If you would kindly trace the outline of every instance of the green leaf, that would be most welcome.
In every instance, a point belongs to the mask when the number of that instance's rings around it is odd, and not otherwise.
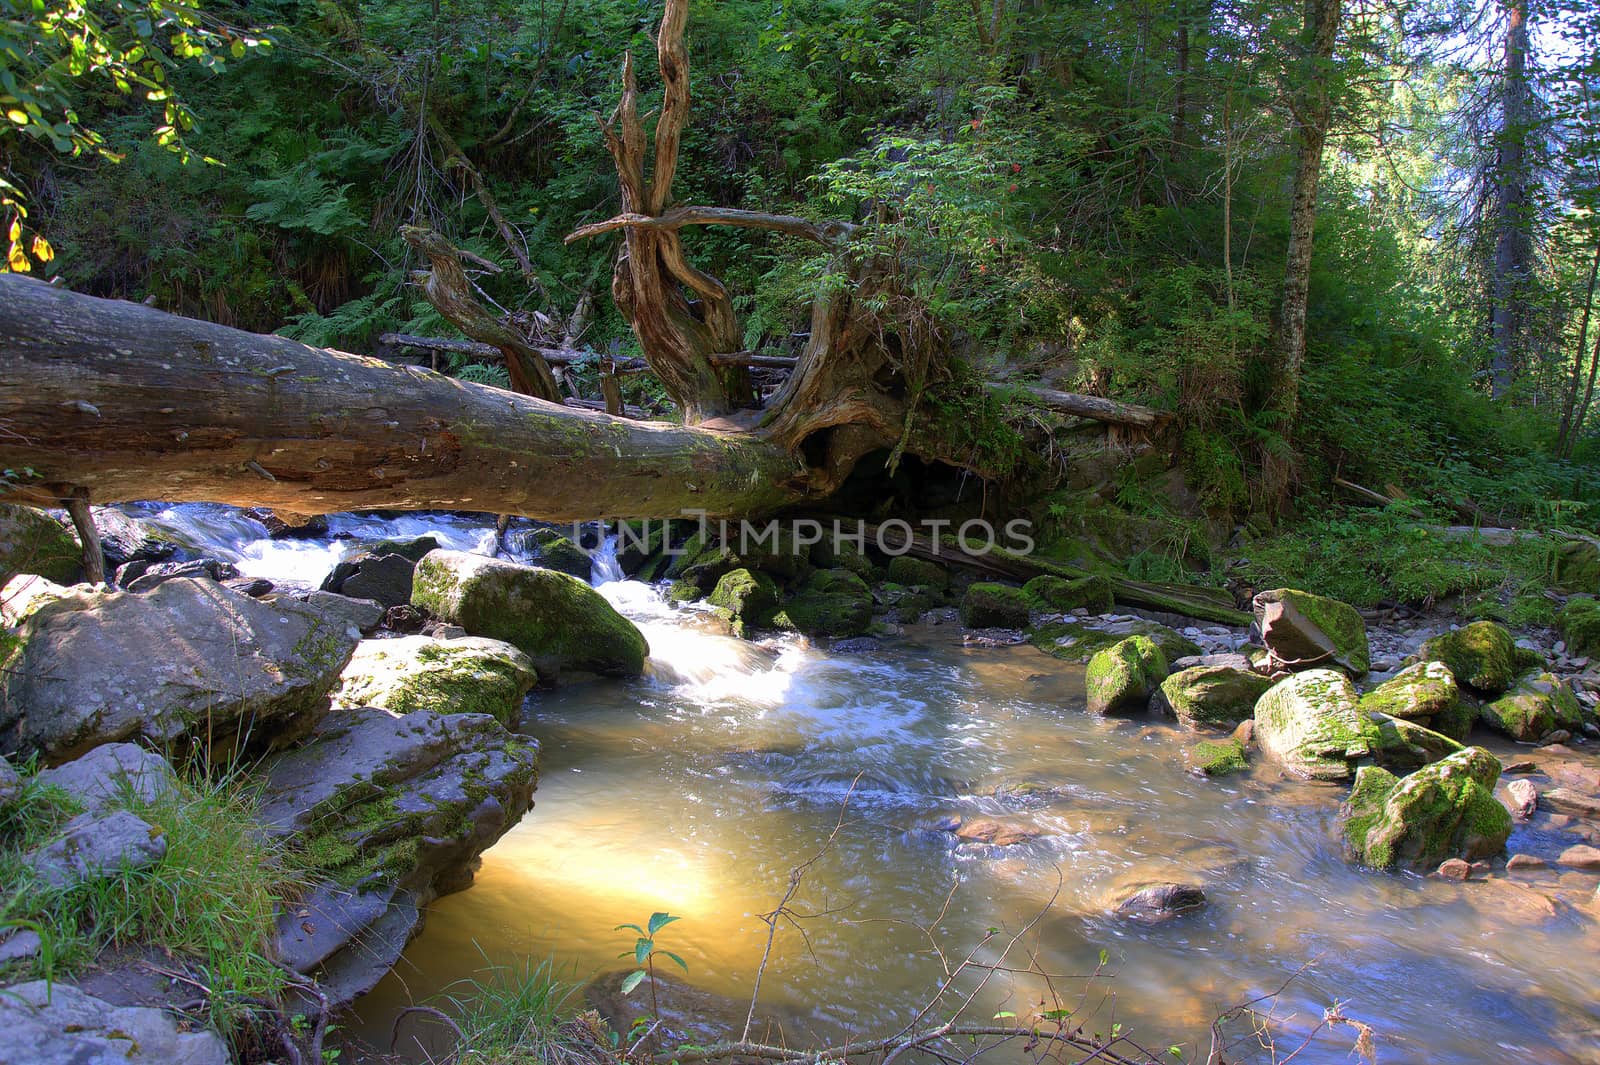
[[[1099,953],[1099,965],[1103,967],[1108,964],[1110,956],[1109,951],[1103,947]]]
[[[644,929],[637,925],[629,923],[616,926],[614,930],[632,930],[643,936],[647,934]]]
[[[657,952],[677,963],[687,974],[688,967],[685,961],[678,955],[669,951],[662,950]]]
[[[645,978],[648,974],[643,970],[637,970],[628,974],[623,980],[620,987],[621,993],[625,995],[631,993]]]
[[[648,938],[640,937],[636,942],[634,953],[636,964],[643,966],[647,961],[653,949],[653,941]]]
[[[1017,1016],[1014,1011],[1002,1011],[997,1012],[993,1015],[993,1019],[997,1020],[1004,1019],[1013,1019]]]
[[[681,919],[664,912],[657,912],[652,914],[648,922],[648,934],[653,936],[662,928],[671,923]]]

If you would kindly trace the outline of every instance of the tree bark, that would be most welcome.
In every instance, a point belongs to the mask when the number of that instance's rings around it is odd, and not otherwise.
[[[1532,101],[1527,72],[1529,41],[1527,0],[1510,0],[1502,90],[1502,112],[1495,166],[1495,248],[1490,277],[1491,394],[1497,398],[1506,394],[1514,381],[1528,315],[1526,287],[1532,275],[1533,246],[1528,151]]]
[[[675,517],[688,508],[729,516],[763,513],[826,491],[788,449],[761,435],[617,419],[362,357],[170,315],[142,305],[83,296],[20,275],[0,275],[0,467],[37,470],[10,498],[48,507],[84,488],[100,503],[152,498],[272,506],[307,514],[366,508],[467,510],[518,514],[553,521],[609,517]]]
[[[1591,264],[1583,309],[1580,320],[1580,329],[1562,412],[1556,449],[1557,457],[1565,457],[1570,453],[1569,439],[1576,435],[1573,431],[1574,417],[1587,343],[1588,332],[1597,284],[1600,279],[1600,232],[1597,232],[1595,251]],[[1594,375],[1591,370],[1591,389]]]

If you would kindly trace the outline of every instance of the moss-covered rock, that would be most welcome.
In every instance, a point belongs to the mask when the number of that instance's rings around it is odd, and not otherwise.
[[[1354,771],[1354,763],[1371,755],[1377,728],[1359,708],[1359,697],[1348,676],[1333,670],[1313,670],[1293,675],[1270,688],[1256,704],[1254,737],[1263,754],[1284,766],[1290,773],[1307,779],[1337,781],[1349,780]]]
[[[1371,740],[1373,758],[1380,765],[1394,772],[1406,773],[1441,759],[1463,749],[1458,741],[1415,722],[1375,712],[1367,714],[1374,727]]]
[[[875,602],[881,607],[892,620],[904,623],[914,623],[922,614],[936,606],[943,598],[927,586],[905,586],[889,580],[878,585],[873,592]]]
[[[709,604],[727,612],[735,635],[745,639],[756,628],[769,626],[779,603],[779,592],[775,583],[764,574],[740,567],[722,576],[708,599]]]
[[[526,694],[539,681],[534,662],[510,643],[475,636],[446,641],[418,635],[396,639],[364,640],[357,646],[333,693],[333,707],[375,706],[400,714],[429,710],[444,714],[463,713],[487,714],[504,724],[513,721]]]
[[[539,566],[569,574],[586,582],[591,579],[593,563],[590,554],[567,537],[557,535],[541,543],[538,554]]]
[[[1442,662],[1417,662],[1361,697],[1361,708],[1368,713],[1378,713],[1427,725],[1436,717],[1449,717],[1460,702],[1459,688],[1453,675]]]
[[[33,574],[62,585],[72,584],[81,574],[82,552],[76,538],[68,528],[48,515],[33,508],[7,504],[0,506],[0,585],[17,573]]]
[[[1265,645],[1277,660],[1290,669],[1337,668],[1357,677],[1365,676],[1370,666],[1368,641],[1364,621],[1354,607],[1337,600],[1290,588],[1281,588],[1260,593],[1253,600],[1254,615]]]
[[[888,576],[890,581],[907,586],[923,586],[942,593],[948,586],[950,581],[948,569],[935,562],[906,555],[892,556],[888,564]]]
[[[1036,648],[1061,660],[1086,663],[1097,653],[1132,635],[1145,635],[1155,642],[1169,663],[1177,659],[1202,654],[1202,648],[1172,629],[1154,622],[1139,620],[1119,624],[1108,630],[1093,628],[1077,622],[1048,622],[1035,627],[1029,634],[1029,640]]]
[[[1498,695],[1507,690],[1516,675],[1516,647],[1511,635],[1498,624],[1486,620],[1472,623],[1459,629],[1436,636],[1425,643],[1418,654],[1421,660],[1442,662],[1448,667],[1458,683],[1486,695]]]
[[[1558,615],[1557,626],[1571,654],[1588,657],[1600,657],[1600,600],[1588,597],[1575,597],[1566,604]]]
[[[1573,593],[1600,594],[1600,548],[1592,542],[1584,540],[1575,540],[1562,544],[1556,551],[1552,575],[1554,585],[1560,590]]]
[[[1502,768],[1497,758],[1481,748],[1472,747],[1456,752],[1401,779],[1379,766],[1362,766],[1341,813],[1346,852],[1350,859],[1381,870],[1401,866],[1427,870],[1452,857],[1471,861],[1501,852],[1512,828],[1511,815],[1492,793]]]
[[[1073,580],[1051,575],[1042,575],[1029,580],[1022,589],[1035,610],[1065,612],[1083,608],[1093,613],[1105,613],[1113,607],[1113,590],[1110,581],[1102,575],[1089,575]]]
[[[1480,720],[1485,726],[1521,742],[1535,742],[1554,729],[1581,729],[1586,717],[1573,692],[1566,682],[1550,673],[1530,673],[1518,679],[1508,691],[1499,698],[1484,703],[1480,710]]]
[[[1142,709],[1159,684],[1166,678],[1168,670],[1166,659],[1158,645],[1147,636],[1137,635],[1122,640],[1092,656],[1086,672],[1087,708],[1097,714],[1129,709]]]
[[[1173,673],[1162,682],[1160,688],[1164,703],[1185,726],[1192,728],[1211,728],[1231,730],[1240,722],[1253,716],[1257,702],[1274,684],[1270,679],[1259,674],[1227,666],[1196,666]]]
[[[960,622],[967,628],[1006,628],[1019,629],[1028,627],[1030,615],[1030,601],[1021,588],[991,582],[979,582],[970,586],[963,597],[960,606]]]
[[[1194,771],[1211,778],[1221,777],[1246,770],[1248,766],[1248,758],[1244,745],[1231,737],[1223,740],[1205,740],[1191,746],[1186,753],[1189,764]]]
[[[509,642],[532,658],[542,678],[553,679],[572,671],[616,675],[638,675],[642,670],[649,647],[640,631],[585,582],[570,575],[463,552],[441,550],[429,553],[416,568],[412,603],[439,618],[461,625],[470,634]]]
[[[870,628],[873,602],[870,589],[859,576],[845,569],[813,571],[798,590],[788,595],[772,620],[775,626],[815,636],[842,637],[860,635]]]

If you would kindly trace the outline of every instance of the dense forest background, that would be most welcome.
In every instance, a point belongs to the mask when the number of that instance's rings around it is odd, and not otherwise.
[[[1600,334],[1592,312],[1600,253],[1600,13],[1580,0],[1253,3],[1231,0],[704,0],[691,8],[692,110],[677,177],[680,201],[879,222],[937,343],[989,377],[1012,375],[1175,411],[1180,463],[1205,508],[1242,516],[1264,510],[1263,468],[1288,464],[1302,511],[1336,495],[1334,478],[1437,507],[1444,518],[1593,525],[1600,483],[1591,399]],[[280,0],[235,4],[5,2],[2,159],[13,263],[91,293],[363,353],[386,331],[455,336],[411,280],[419,258],[398,234],[402,224],[430,226],[501,271],[474,270],[477,285],[509,314],[547,315],[558,336],[585,303],[578,345],[599,355],[638,353],[609,296],[610,250],[561,238],[616,211],[616,175],[595,121],[614,107],[623,52],[649,57],[657,5],[613,0]],[[750,350],[793,352],[811,293],[839,279],[816,248],[780,234],[704,228],[688,235],[694,258],[735,292]],[[1325,132],[1298,402],[1283,403],[1282,308],[1297,159],[1310,133]],[[493,383],[501,369],[457,364],[453,371]],[[631,400],[649,400],[650,379],[631,378]],[[643,111],[661,87],[646,68]],[[1332,20],[1332,52],[1317,45]]]

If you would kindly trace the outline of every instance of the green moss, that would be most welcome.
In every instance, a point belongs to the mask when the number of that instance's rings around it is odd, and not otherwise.
[[[1105,613],[1113,606],[1113,591],[1109,579],[1099,575],[1091,575],[1073,580],[1047,574],[1033,578],[1024,585],[1023,592],[1035,610],[1065,612],[1080,608],[1088,609],[1091,613]]]
[[[592,560],[589,554],[569,539],[558,535],[541,544],[538,560],[538,565],[569,574],[585,581],[589,580],[592,572]]]
[[[1038,649],[1058,659],[1086,663],[1098,652],[1114,645],[1129,635],[1144,635],[1153,640],[1161,650],[1168,664],[1176,659],[1202,654],[1202,648],[1174,630],[1154,622],[1136,622],[1128,626],[1129,631],[1120,634],[1108,633],[1077,622],[1045,622],[1029,632],[1029,642]]]
[[[1383,870],[1400,864],[1427,870],[1454,856],[1469,860],[1490,856],[1503,848],[1512,828],[1509,812],[1492,794],[1501,769],[1499,761],[1481,748],[1465,748],[1398,780],[1379,767],[1363,767],[1342,812],[1347,853],[1354,859]]]
[[[1008,628],[1019,629],[1028,627],[1030,612],[1030,601],[1022,589],[991,582],[979,582],[970,586],[964,595],[960,607],[960,621],[966,628]]]
[[[949,574],[946,568],[934,562],[906,555],[892,557],[888,564],[888,575],[890,580],[898,584],[910,586],[919,585],[942,592],[949,586]]]
[[[1274,684],[1270,679],[1255,673],[1224,666],[1196,666],[1169,675],[1161,684],[1160,690],[1167,704],[1180,721],[1190,728],[1231,728],[1253,716],[1257,702]]]
[[[1461,750],[1461,744],[1451,738],[1415,722],[1380,714],[1370,714],[1369,718],[1375,727],[1371,735],[1372,754],[1379,764],[1398,772],[1409,772]]]
[[[28,507],[5,504],[0,506],[0,585],[18,572],[38,575],[58,584],[73,584],[82,573],[82,550],[71,532],[48,515]]]
[[[1159,646],[1147,636],[1135,634],[1097,653],[1090,660],[1086,674],[1087,706],[1092,713],[1104,713],[1126,708],[1143,707],[1167,674],[1167,662]]]
[[[1216,741],[1210,740],[1202,741],[1189,748],[1188,757],[1193,768],[1208,777],[1220,777],[1243,771],[1248,768],[1248,760],[1244,746],[1239,741],[1231,739]]]
[[[1587,597],[1573,597],[1561,610],[1557,619],[1558,628],[1570,654],[1587,657],[1600,657],[1600,600]]]
[[[1365,713],[1380,713],[1397,718],[1427,722],[1433,717],[1451,717],[1460,701],[1459,689],[1453,675],[1441,662],[1419,662],[1402,671],[1393,678],[1361,697],[1360,706]]]
[[[1552,569],[1553,584],[1562,591],[1594,594],[1600,592],[1600,548],[1588,541],[1574,540],[1561,545],[1556,549]]]
[[[1421,659],[1444,662],[1459,683],[1489,695],[1497,695],[1506,690],[1516,674],[1514,641],[1505,629],[1492,621],[1479,621],[1430,639],[1421,649]]]
[[[723,575],[708,599],[709,603],[728,612],[736,636],[747,637],[754,628],[770,625],[778,606],[779,594],[776,584],[764,574],[740,568]]]
[[[1535,742],[1555,728],[1577,729],[1582,727],[1585,716],[1571,689],[1561,678],[1549,673],[1530,673],[1518,679],[1508,692],[1499,698],[1484,704],[1480,712],[1480,720],[1488,727],[1521,742]]]
[[[1360,711],[1356,690],[1346,675],[1333,670],[1314,670],[1296,674],[1273,686],[1255,705],[1255,737],[1261,749],[1297,775],[1310,779],[1342,781],[1350,778],[1352,763],[1369,755],[1376,739],[1376,725]]]
[[[1370,667],[1369,647],[1364,620],[1355,608],[1341,601],[1292,588],[1280,588],[1258,594],[1255,600],[1256,618],[1261,621],[1266,610],[1275,605],[1282,611],[1282,618],[1273,625],[1267,642],[1275,653],[1295,669],[1311,665],[1332,666],[1343,669],[1357,677],[1365,675]]]
[[[815,570],[797,591],[789,595],[773,618],[775,626],[817,636],[842,637],[859,635],[867,631],[871,624],[872,598],[870,590],[861,578],[847,569]]]

